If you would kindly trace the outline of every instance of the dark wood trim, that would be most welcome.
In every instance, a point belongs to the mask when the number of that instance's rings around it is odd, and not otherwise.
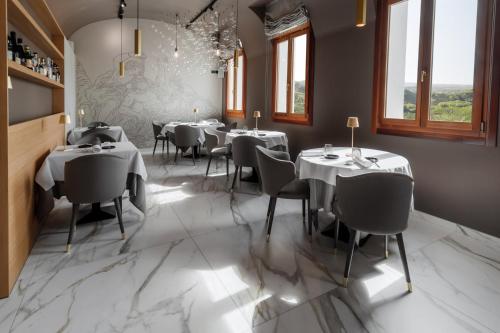
[[[273,57],[272,64],[272,120],[279,122],[284,122],[303,125],[312,125],[312,101],[314,62],[314,36],[310,24],[308,23],[293,29],[273,39],[272,42]],[[293,43],[293,39],[302,35],[307,35],[306,65],[304,107],[304,115],[299,115],[292,113],[293,96],[292,92],[293,74],[293,58],[294,52]],[[276,93],[278,72],[277,74],[277,45],[284,41],[288,41],[287,88],[287,98],[286,113],[280,113],[276,112],[277,104],[277,98]]]
[[[224,81],[225,99],[225,116],[229,118],[235,118],[246,119],[246,105],[247,83],[247,58],[244,50],[240,50],[238,54],[243,56],[243,62],[238,65],[243,65],[243,75],[242,82],[243,80],[242,103],[242,109],[240,110],[236,109],[237,99],[237,91],[238,87],[237,82],[237,70],[233,65],[233,84],[234,88],[233,99],[233,104],[231,108],[228,103],[229,99],[227,76]]]
[[[498,98],[498,74],[499,46],[493,43],[499,38],[498,23],[495,32],[495,18],[499,17],[498,0],[478,0],[478,17],[477,21],[475,63],[472,115],[471,123],[433,121],[429,119],[432,78],[432,65],[434,10],[435,0],[422,0],[419,54],[418,76],[424,71],[428,72],[424,80],[417,79],[416,120],[392,119],[385,119],[385,112],[387,57],[387,44],[389,29],[389,6],[402,0],[380,0],[377,4],[377,11],[374,82],[373,89],[373,102],[372,131],[376,133],[430,137],[467,142],[495,145],[496,141],[499,103]],[[485,132],[481,132],[481,122],[486,123]]]

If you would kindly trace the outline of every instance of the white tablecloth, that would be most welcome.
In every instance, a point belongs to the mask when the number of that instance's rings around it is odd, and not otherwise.
[[[101,129],[105,129],[110,131],[111,132],[111,136],[115,138],[117,142],[127,142],[129,141],[123,130],[121,126],[109,126],[109,129],[108,127],[104,127]],[[82,136],[84,132],[90,130],[90,128],[86,127],[77,127],[79,128],[74,128],[71,133],[68,137],[68,142],[71,144],[75,144]]]
[[[333,154],[339,155],[339,159],[334,160],[323,158],[323,148],[304,151],[297,157],[296,164],[300,179],[306,179],[310,180],[311,192],[311,208],[316,209],[323,208],[330,211],[335,188],[337,175],[348,177],[358,175],[374,172],[389,172],[400,173],[412,176],[411,168],[407,159],[399,155],[383,151],[371,149],[361,149],[363,157],[375,157],[378,159],[377,164],[373,164],[369,167],[365,168],[358,164],[348,165],[345,163],[353,159],[346,155],[351,153],[351,148],[339,147],[335,147]]]
[[[261,140],[265,141],[267,148],[278,146],[283,146],[288,152],[288,141],[286,133],[275,131],[269,131],[259,130],[257,134],[265,134],[263,135],[257,135],[256,137]],[[225,144],[230,144],[234,138],[238,136],[245,135],[254,136],[254,131],[245,131],[236,129],[232,130],[228,134],[227,132]]]
[[[79,149],[75,146],[67,146],[67,150],[58,150],[65,147],[58,147],[48,155],[41,167],[37,173],[35,179],[36,183],[42,187],[46,191],[50,190],[54,186],[56,181],[64,181],[64,167],[66,162],[83,155],[95,153],[88,152],[88,149]],[[99,154],[109,154],[127,158],[129,161],[129,173],[140,175],[143,180],[147,181],[147,173],[142,156],[137,148],[130,142],[117,142],[112,144],[117,148],[106,150],[102,150]]]
[[[169,133],[175,133],[175,127],[181,125],[186,125],[199,129],[199,135],[198,140],[202,145],[205,141],[205,135],[204,130],[208,128],[212,128],[214,129],[225,126],[224,123],[214,122],[209,122],[201,121],[197,123],[191,122],[172,122],[165,125],[162,129],[161,134],[166,136],[167,132],[171,132]]]

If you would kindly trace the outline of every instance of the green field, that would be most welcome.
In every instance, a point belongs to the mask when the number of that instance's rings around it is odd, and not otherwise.
[[[459,122],[471,122],[472,109],[473,91],[472,86],[444,85],[434,85],[431,98],[430,120],[436,121]],[[416,89],[407,87],[405,90],[404,119],[415,119],[416,113]]]

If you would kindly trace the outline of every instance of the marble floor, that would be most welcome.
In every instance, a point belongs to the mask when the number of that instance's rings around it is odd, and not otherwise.
[[[77,227],[72,254],[64,254],[71,208],[65,199],[58,201],[35,246],[10,297],[0,301],[0,332],[263,332],[500,332],[500,240],[417,211],[412,213],[405,239],[414,291],[408,294],[395,239],[390,240],[390,257],[383,259],[383,240],[374,237],[354,255],[349,289],[340,286],[345,257],[343,250],[333,255],[331,240],[315,233],[312,242],[307,237],[302,222],[300,201],[279,200],[270,243],[265,242],[264,220],[268,197],[256,195],[257,189],[245,183],[233,195],[228,191],[229,183],[224,174],[225,166],[222,161],[205,177],[206,160],[201,160],[194,168],[189,158],[175,164],[158,154],[153,158],[149,149],[142,152],[148,169],[148,209],[145,218],[125,199],[124,221],[128,239],[122,242],[116,219]],[[328,216],[321,216],[321,224],[328,224]]]

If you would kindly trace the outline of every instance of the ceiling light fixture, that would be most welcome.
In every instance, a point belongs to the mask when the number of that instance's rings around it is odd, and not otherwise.
[[[365,0],[357,0],[356,19],[356,27],[364,27],[366,24],[367,3],[367,1]]]
[[[141,56],[142,47],[141,38],[141,32],[139,29],[139,0],[137,0],[137,26],[135,30],[135,36],[134,34],[135,40],[135,46],[134,50],[135,52],[135,56]]]
[[[175,39],[175,46],[174,55],[177,59],[178,55],[178,29],[179,21],[178,14],[176,14],[176,22]]]
[[[120,19],[120,25],[121,23],[120,32],[120,55],[119,70],[119,74],[120,78],[123,78],[125,75],[125,64],[123,60],[123,19]]]
[[[235,46],[233,60],[233,66],[236,68],[238,68],[239,64],[239,54],[238,50],[240,45],[239,40],[239,33],[238,29],[239,17],[239,2],[240,1],[236,0],[236,15],[235,34]]]

